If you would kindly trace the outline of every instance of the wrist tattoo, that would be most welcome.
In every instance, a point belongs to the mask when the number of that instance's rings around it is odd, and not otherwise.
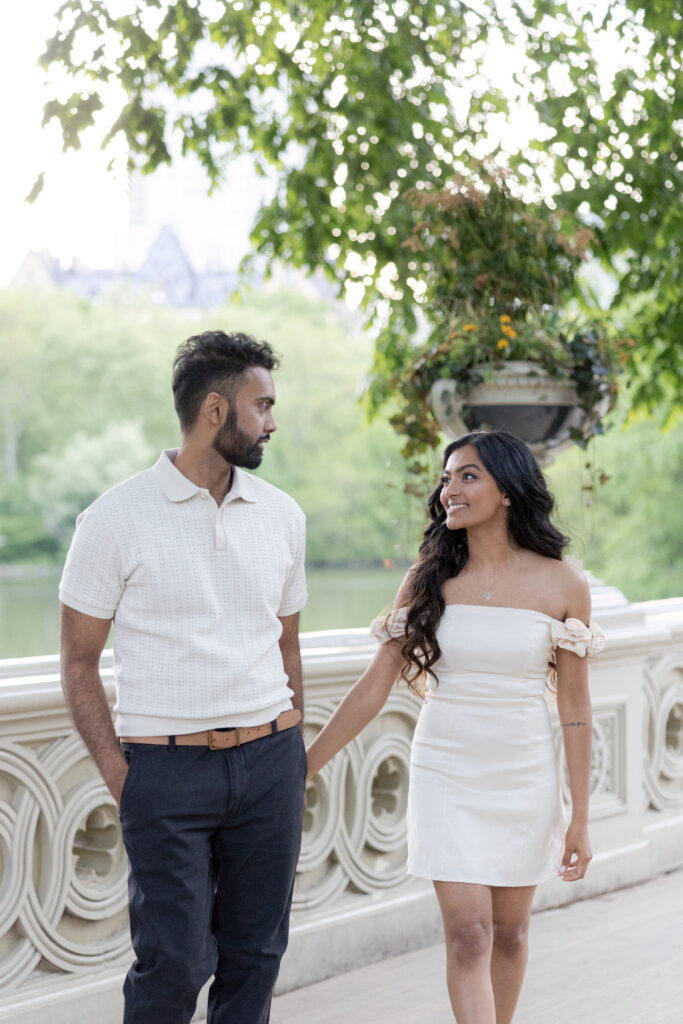
[[[582,721],[578,721],[574,722],[561,723],[562,728],[573,726],[582,726],[587,725],[587,723]]]

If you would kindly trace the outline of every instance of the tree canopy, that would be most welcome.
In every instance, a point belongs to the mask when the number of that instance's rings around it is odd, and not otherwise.
[[[416,212],[404,197],[409,190],[441,187],[453,172],[477,175],[476,157],[508,167],[522,194],[543,194],[575,224],[593,227],[602,257],[619,280],[613,305],[637,342],[627,368],[634,405],[670,410],[683,403],[683,377],[680,248],[683,226],[681,203],[683,99],[677,88],[682,40],[680,0],[644,5],[637,0],[481,2],[385,0],[125,0],[67,0],[60,9],[58,30],[47,46],[43,66],[62,64],[73,74],[74,94],[49,101],[44,116],[60,120],[66,147],[78,148],[82,133],[98,118],[108,118],[106,143],[122,132],[133,164],[149,172],[174,156],[173,136],[180,138],[182,154],[196,153],[215,185],[231,155],[252,152],[257,172],[277,175],[276,195],[261,208],[252,235],[254,255],[324,271],[365,306],[369,319],[384,322],[394,308],[406,335],[415,330],[420,291],[420,262],[403,244],[416,223]],[[538,119],[530,137],[503,146],[501,129],[530,106]],[[507,80],[491,72],[491,45],[511,67]],[[111,113],[111,87],[117,86],[121,109]],[[384,334],[389,361],[398,337]]]

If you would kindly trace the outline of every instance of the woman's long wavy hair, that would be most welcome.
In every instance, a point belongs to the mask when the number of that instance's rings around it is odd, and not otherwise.
[[[425,530],[417,561],[408,579],[407,619],[401,649],[404,661],[401,676],[414,691],[422,695],[424,688],[417,681],[429,674],[442,653],[435,634],[445,606],[442,590],[445,581],[459,574],[469,560],[466,529],[450,530],[446,524],[446,513],[440,499],[443,486],[441,482],[429,497],[427,507],[431,521]],[[443,458],[443,468],[453,452],[468,445],[475,448],[483,465],[493,478],[501,492],[509,497],[508,530],[517,546],[560,561],[568,540],[553,524],[550,518],[555,503],[538,464],[526,443],[504,431],[472,431],[446,446]]]

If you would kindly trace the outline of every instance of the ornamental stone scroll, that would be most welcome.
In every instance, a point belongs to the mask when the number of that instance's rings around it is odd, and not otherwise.
[[[408,692],[395,690],[377,719],[358,737],[336,756],[308,786],[302,850],[293,903],[295,910],[315,909],[347,890],[366,894],[396,887],[406,880],[406,816],[411,738],[420,708],[418,700]],[[336,702],[325,702],[307,708],[307,744],[333,713]]]
[[[126,888],[127,866],[114,803],[79,738],[73,732],[51,741],[22,743],[4,740],[0,743],[0,913],[0,988],[17,987],[38,967],[71,973],[116,962],[129,951]]]

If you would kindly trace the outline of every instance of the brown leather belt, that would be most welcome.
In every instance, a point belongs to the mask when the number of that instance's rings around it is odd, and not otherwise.
[[[236,728],[225,731],[217,729],[175,736],[127,737],[120,737],[120,742],[162,745],[177,745],[206,746],[213,750],[228,749],[283,731],[298,725],[302,717],[301,712],[295,708],[280,714],[274,723],[270,722],[257,726]]]

